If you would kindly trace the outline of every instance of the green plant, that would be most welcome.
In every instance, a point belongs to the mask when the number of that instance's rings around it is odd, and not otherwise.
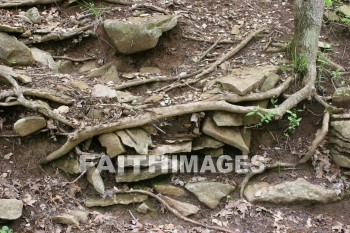
[[[333,1],[331,0],[325,0],[325,4],[327,8],[331,8],[333,5]]]
[[[291,55],[293,69],[294,73],[303,75],[304,74],[306,73],[308,67],[308,63],[307,56],[306,54],[299,54],[296,52],[292,52]]]
[[[301,112],[304,110],[300,109],[295,109],[293,110],[288,110],[286,111],[288,115],[287,117],[289,124],[287,129],[285,130],[284,131],[284,135],[287,137],[289,137],[289,134],[294,132],[297,127],[299,126],[302,119],[302,117],[298,117],[297,112]]]
[[[13,233],[13,230],[6,226],[4,226],[0,229],[0,233]]]
[[[266,112],[263,114],[262,112],[261,114],[260,107],[258,106],[254,108],[254,110],[246,114],[246,116],[251,116],[256,115],[260,116],[260,121],[257,125],[257,126],[261,126],[264,124],[262,123],[267,123],[271,122],[276,114],[277,113],[271,112]]]
[[[278,105],[277,106],[278,98],[270,98],[270,101],[274,108],[276,108]]]
[[[81,3],[80,4],[85,10],[91,14],[92,14],[97,18],[101,16],[105,11],[107,9],[99,7],[94,4],[95,3],[91,1],[89,2],[84,1]]]

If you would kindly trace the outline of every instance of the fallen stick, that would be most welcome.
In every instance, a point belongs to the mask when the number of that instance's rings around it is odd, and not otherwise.
[[[159,77],[142,80],[133,81],[125,83],[120,85],[116,85],[115,88],[116,90],[120,90],[125,89],[131,87],[142,85],[155,82],[163,82],[170,81],[179,80],[191,77],[201,72],[202,72],[203,69],[201,69],[194,72],[183,76],[175,77]]]
[[[114,4],[126,5],[129,6],[134,4],[135,3],[131,2],[120,0],[103,0],[106,2]]]
[[[163,91],[167,92],[174,89],[179,87],[183,87],[197,82],[204,78],[204,76],[210,73],[216,69],[219,65],[226,61],[237,53],[243,48],[256,36],[260,33],[264,31],[265,31],[265,29],[261,29],[251,33],[242,41],[236,46],[230,48],[229,51],[220,56],[218,60],[205,69],[199,74],[194,77],[194,79],[186,83],[179,84],[169,87]]]
[[[213,41],[201,38],[198,38],[190,36],[182,35],[183,38],[192,40],[202,42],[209,43],[213,44],[211,43],[215,43],[215,41]],[[235,41],[227,40],[222,40],[218,43],[221,44],[231,44],[236,43]]]
[[[135,193],[147,195],[154,198],[162,204],[167,210],[173,214],[178,218],[184,221],[212,230],[230,233],[235,233],[232,230],[220,227],[204,224],[184,216],[175,209],[173,208],[165,201],[159,196],[156,195],[148,191],[142,190],[131,190],[127,191],[113,191],[117,194],[133,194]]]
[[[150,4],[137,4],[131,7],[132,10],[141,9],[139,8],[143,9],[147,9],[162,13],[166,15],[169,15],[170,14],[169,11],[166,10],[160,7],[155,6]]]
[[[55,59],[59,59],[68,60],[75,62],[83,62],[93,60],[97,59],[95,58],[97,57],[81,58],[73,58],[65,56],[51,56]]]
[[[202,60],[210,51],[214,49],[223,38],[223,36],[222,36],[218,38],[213,45],[208,48],[201,56],[198,60],[198,62]]]
[[[48,4],[62,1],[60,0],[2,0],[0,3],[0,8],[18,7],[25,6],[30,6],[42,4]]]

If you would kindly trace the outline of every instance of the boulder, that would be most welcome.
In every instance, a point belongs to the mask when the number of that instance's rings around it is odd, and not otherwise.
[[[238,128],[230,127],[221,127],[217,126],[211,117],[207,117],[205,120],[204,124],[202,129],[204,133],[220,141],[237,148],[243,152],[244,153],[248,153],[249,149],[247,145],[246,145]]]
[[[0,199],[0,220],[8,221],[9,220],[15,220],[21,217],[22,216],[23,206],[23,202],[19,200],[13,199]]]
[[[127,205],[133,203],[139,203],[143,202],[148,199],[148,195],[138,194],[117,194],[113,197],[102,198],[99,196],[88,196],[85,201],[85,205],[88,207],[95,207],[99,206],[102,207],[120,204],[125,205]]]
[[[254,203],[261,202],[271,203],[276,204],[288,204],[295,203],[300,204],[323,203],[327,203],[338,200],[337,194],[335,190],[327,189],[320,185],[316,185],[309,182],[302,178],[298,178],[297,180],[284,182],[275,185],[271,185],[265,182],[260,182],[253,184],[248,184],[244,191],[244,195],[247,200]]]
[[[231,113],[222,111],[215,111],[213,115],[213,119],[215,122],[217,126],[241,126],[242,124],[242,119],[240,115],[238,114]]]
[[[159,16],[145,17],[133,17],[122,20],[117,19],[111,20],[106,20],[104,23],[104,27],[107,34],[112,42],[113,45],[117,48],[119,52],[126,54],[130,54],[139,52],[153,48],[157,45],[159,37],[163,34],[162,33],[175,27],[177,23],[178,16],[166,15],[157,15]]]
[[[35,61],[30,49],[23,43],[19,41],[18,41],[16,37],[10,36],[5,33],[0,33],[0,61],[4,62],[7,65],[11,65],[11,66],[15,65],[26,66],[34,65]]]
[[[103,134],[98,136],[98,138],[102,146],[106,148],[107,152],[107,156],[108,155],[112,158],[118,155],[122,154],[126,152],[126,150],[124,146],[118,136],[114,133],[109,133],[107,134]]]
[[[200,208],[192,204],[184,202],[179,201],[166,196],[162,196],[161,198],[170,206],[175,209],[181,214],[184,216],[188,216],[191,215],[196,214],[199,212]]]
[[[93,186],[96,191],[101,194],[104,194],[105,190],[105,188],[103,180],[100,173],[95,167],[92,167],[88,169],[86,175],[87,175],[87,179]]]
[[[187,194],[185,190],[183,188],[175,186],[171,184],[161,183],[156,183],[158,184],[154,184],[154,186],[153,186],[156,192],[160,193],[164,195],[180,197],[187,196]]]
[[[33,116],[28,116],[30,117],[25,117],[17,121],[14,125],[14,129],[16,132],[18,134],[23,137],[31,134],[41,129],[45,128],[47,124],[45,119],[43,117]]]
[[[228,195],[235,190],[235,187],[231,185],[227,184],[223,184],[218,182],[214,182],[202,181],[204,182],[193,183],[189,183],[185,185],[185,188],[189,191],[193,193],[198,199],[200,201],[207,206],[212,209],[216,207],[220,202],[220,200],[224,197]]]
[[[123,130],[115,132],[117,133],[117,134],[121,139],[124,145],[135,148],[136,152],[144,155],[148,154],[148,148],[151,144],[152,146],[152,141],[151,137],[146,131],[141,128],[133,128],[129,129]]]

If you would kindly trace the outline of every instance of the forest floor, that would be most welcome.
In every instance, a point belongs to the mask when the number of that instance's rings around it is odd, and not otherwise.
[[[284,43],[291,39],[293,32],[293,0],[248,0],[244,1],[234,0],[200,1],[178,0],[167,8],[172,13],[182,15],[176,27],[163,34],[155,48],[133,55],[124,55],[115,51],[102,27],[102,21],[106,19],[118,19],[132,16],[137,13],[151,14],[155,11],[144,10],[137,12],[128,6],[118,5],[95,1],[95,5],[101,8],[102,14],[99,18],[91,14],[84,23],[92,25],[96,36],[74,38],[61,41],[36,44],[35,46],[46,51],[50,50],[54,55],[81,58],[92,56],[96,58],[94,62],[97,67],[117,60],[119,73],[137,73],[143,67],[158,67],[163,76],[175,76],[183,72],[190,73],[214,61],[216,57],[246,37],[250,32],[262,28],[268,28],[268,36],[256,38],[226,63],[226,69],[218,69],[211,73],[209,77],[226,76],[232,68],[249,67],[272,64],[289,63],[285,53],[268,53],[263,50],[269,41]],[[19,198],[25,202],[23,217],[8,224],[16,232],[136,232],[213,232],[180,220],[166,210],[155,200],[150,200],[156,210],[146,214],[136,212],[137,204],[119,205],[89,209],[91,218],[89,222],[76,227],[63,225],[52,222],[51,217],[65,209],[84,207],[84,200],[87,195],[95,192],[85,178],[71,184],[64,184],[77,178],[65,174],[51,164],[42,165],[38,162],[65,142],[65,136],[53,135],[50,130],[26,137],[16,137],[13,128],[14,122],[32,111],[22,107],[0,107],[0,198]],[[201,206],[200,212],[191,218],[204,223],[214,224],[212,220],[217,219],[226,227],[236,232],[350,232],[349,199],[329,204],[303,205],[295,204],[288,206],[261,204],[240,203],[240,207],[229,213],[222,212],[230,203],[240,200],[238,187],[230,198],[222,201],[218,207],[210,209],[204,206],[193,196],[184,197],[180,200]],[[260,127],[252,127],[251,155],[262,154],[281,161],[290,162],[297,162],[308,148],[317,130],[321,127],[324,108],[315,101],[305,101],[296,107],[304,111],[298,113],[302,120],[300,126],[287,137],[282,133],[289,125],[286,117],[278,121],[273,121]],[[89,93],[94,85],[100,82],[97,78],[83,78],[87,74],[79,71],[84,62],[74,62],[73,70],[67,75],[51,75],[47,68],[37,65],[23,69],[33,78],[32,88],[48,87],[60,91],[64,91],[83,106],[73,105],[66,117],[85,122],[87,126],[98,123],[88,117],[91,108],[106,108],[111,115],[110,119],[116,119],[120,116],[142,114],[142,110],[122,108],[111,101],[102,102],[90,98]],[[316,155],[318,159],[294,169],[283,169],[271,170],[253,178],[253,181],[264,181],[274,184],[302,177],[313,183],[324,184],[330,187],[338,182],[337,179],[347,179],[341,174],[341,169],[333,164],[325,170],[319,163],[332,163],[326,141],[319,149]],[[329,43],[333,49],[327,53],[334,61],[348,70],[350,69],[350,30],[341,26],[324,22],[320,40]],[[239,185],[245,176],[231,172],[230,174],[177,174],[161,176],[149,181],[129,184],[129,188],[151,187],[154,182],[164,181],[179,184],[203,179]],[[57,13],[64,27],[72,26],[71,16],[83,15],[87,9],[77,3],[66,6],[62,3],[43,6],[37,6],[40,12]],[[198,99],[202,91],[195,86],[173,89],[165,94],[165,99],[171,100],[172,105],[194,101]],[[184,125],[191,124],[189,116],[173,118],[161,127],[167,134],[188,133],[188,129]],[[156,82],[152,84],[126,89],[136,96],[148,97],[152,91],[171,84],[167,82]],[[190,37],[205,39],[214,42],[220,35],[234,44],[220,44],[203,61],[197,61],[198,57],[212,44],[204,41],[190,39]],[[335,90],[330,78],[326,76],[318,86],[318,94],[326,96],[332,94]],[[29,8],[0,10],[0,19],[13,20],[11,16]],[[70,85],[72,79],[83,80],[90,87],[83,91]],[[292,93],[300,87],[300,83],[294,82],[286,93]],[[102,150],[94,138],[91,148],[98,152]],[[124,184],[105,183],[106,187],[118,186],[122,188]],[[349,84],[349,76],[344,76],[345,86]],[[161,103],[157,102],[147,105],[159,107]],[[147,1],[155,5],[160,5],[159,1]],[[105,174],[106,178],[115,179],[110,175]],[[53,108],[60,106],[52,103]],[[15,135],[8,138],[4,135]]]

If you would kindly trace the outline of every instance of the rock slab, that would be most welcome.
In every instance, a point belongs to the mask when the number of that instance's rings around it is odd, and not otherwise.
[[[0,199],[0,219],[3,220],[14,220],[19,218],[22,216],[23,206],[23,202],[19,200],[13,199]]]
[[[46,127],[46,120],[42,117],[32,116],[28,116],[30,117],[26,117],[19,120],[14,124],[14,129],[21,137],[26,136],[31,134],[37,131]]]

